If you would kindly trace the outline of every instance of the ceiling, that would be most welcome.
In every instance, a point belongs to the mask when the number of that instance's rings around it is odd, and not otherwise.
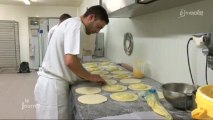
[[[36,6],[65,6],[78,7],[82,4],[80,3],[84,0],[30,0],[31,2],[31,4],[29,5]],[[15,5],[25,5],[23,1],[24,0],[0,0],[0,4]]]

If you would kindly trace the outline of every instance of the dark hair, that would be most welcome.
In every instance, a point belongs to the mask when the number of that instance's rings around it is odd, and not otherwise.
[[[95,14],[96,18],[102,20],[104,20],[108,25],[109,22],[108,15],[106,11],[102,6],[98,5],[94,6],[93,6],[88,9],[87,10],[84,14],[83,17],[87,17],[88,15]]]
[[[62,22],[67,19],[72,17],[70,15],[65,13],[66,14],[62,14],[59,19],[60,21],[61,22]]]

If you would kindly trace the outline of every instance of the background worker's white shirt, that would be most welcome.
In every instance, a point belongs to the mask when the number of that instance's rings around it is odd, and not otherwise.
[[[58,24],[54,26],[49,30],[47,38],[47,45],[48,45],[53,34],[55,30],[58,26]]]
[[[55,29],[54,34],[53,34],[45,55],[42,65],[39,72],[38,73],[39,75],[44,76],[49,78],[60,79],[68,81],[72,83],[76,80],[77,76],[66,66],[64,59],[65,55],[68,54],[76,55],[80,54],[80,43],[81,39],[80,36],[82,32],[85,33],[85,29],[83,24],[82,23],[80,18],[78,17],[74,17],[76,18],[70,18],[64,21],[59,25],[57,29]]]

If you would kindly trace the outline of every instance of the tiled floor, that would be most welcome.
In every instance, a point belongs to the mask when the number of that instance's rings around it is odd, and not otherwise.
[[[34,72],[28,73],[16,73],[4,74],[0,73],[0,119],[35,119],[35,112],[34,91],[34,87],[38,77],[35,71]]]

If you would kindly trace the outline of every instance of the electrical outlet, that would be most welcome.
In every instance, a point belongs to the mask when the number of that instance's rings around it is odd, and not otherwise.
[[[208,46],[210,45],[211,41],[211,33],[199,33],[194,35],[192,36],[194,37],[192,37],[198,47],[202,47],[203,49],[205,47],[210,48]]]
[[[204,43],[205,45],[204,40],[204,36],[200,35],[202,36],[197,36],[199,35],[195,36],[195,35],[192,37],[197,47],[204,48],[205,47]]]

